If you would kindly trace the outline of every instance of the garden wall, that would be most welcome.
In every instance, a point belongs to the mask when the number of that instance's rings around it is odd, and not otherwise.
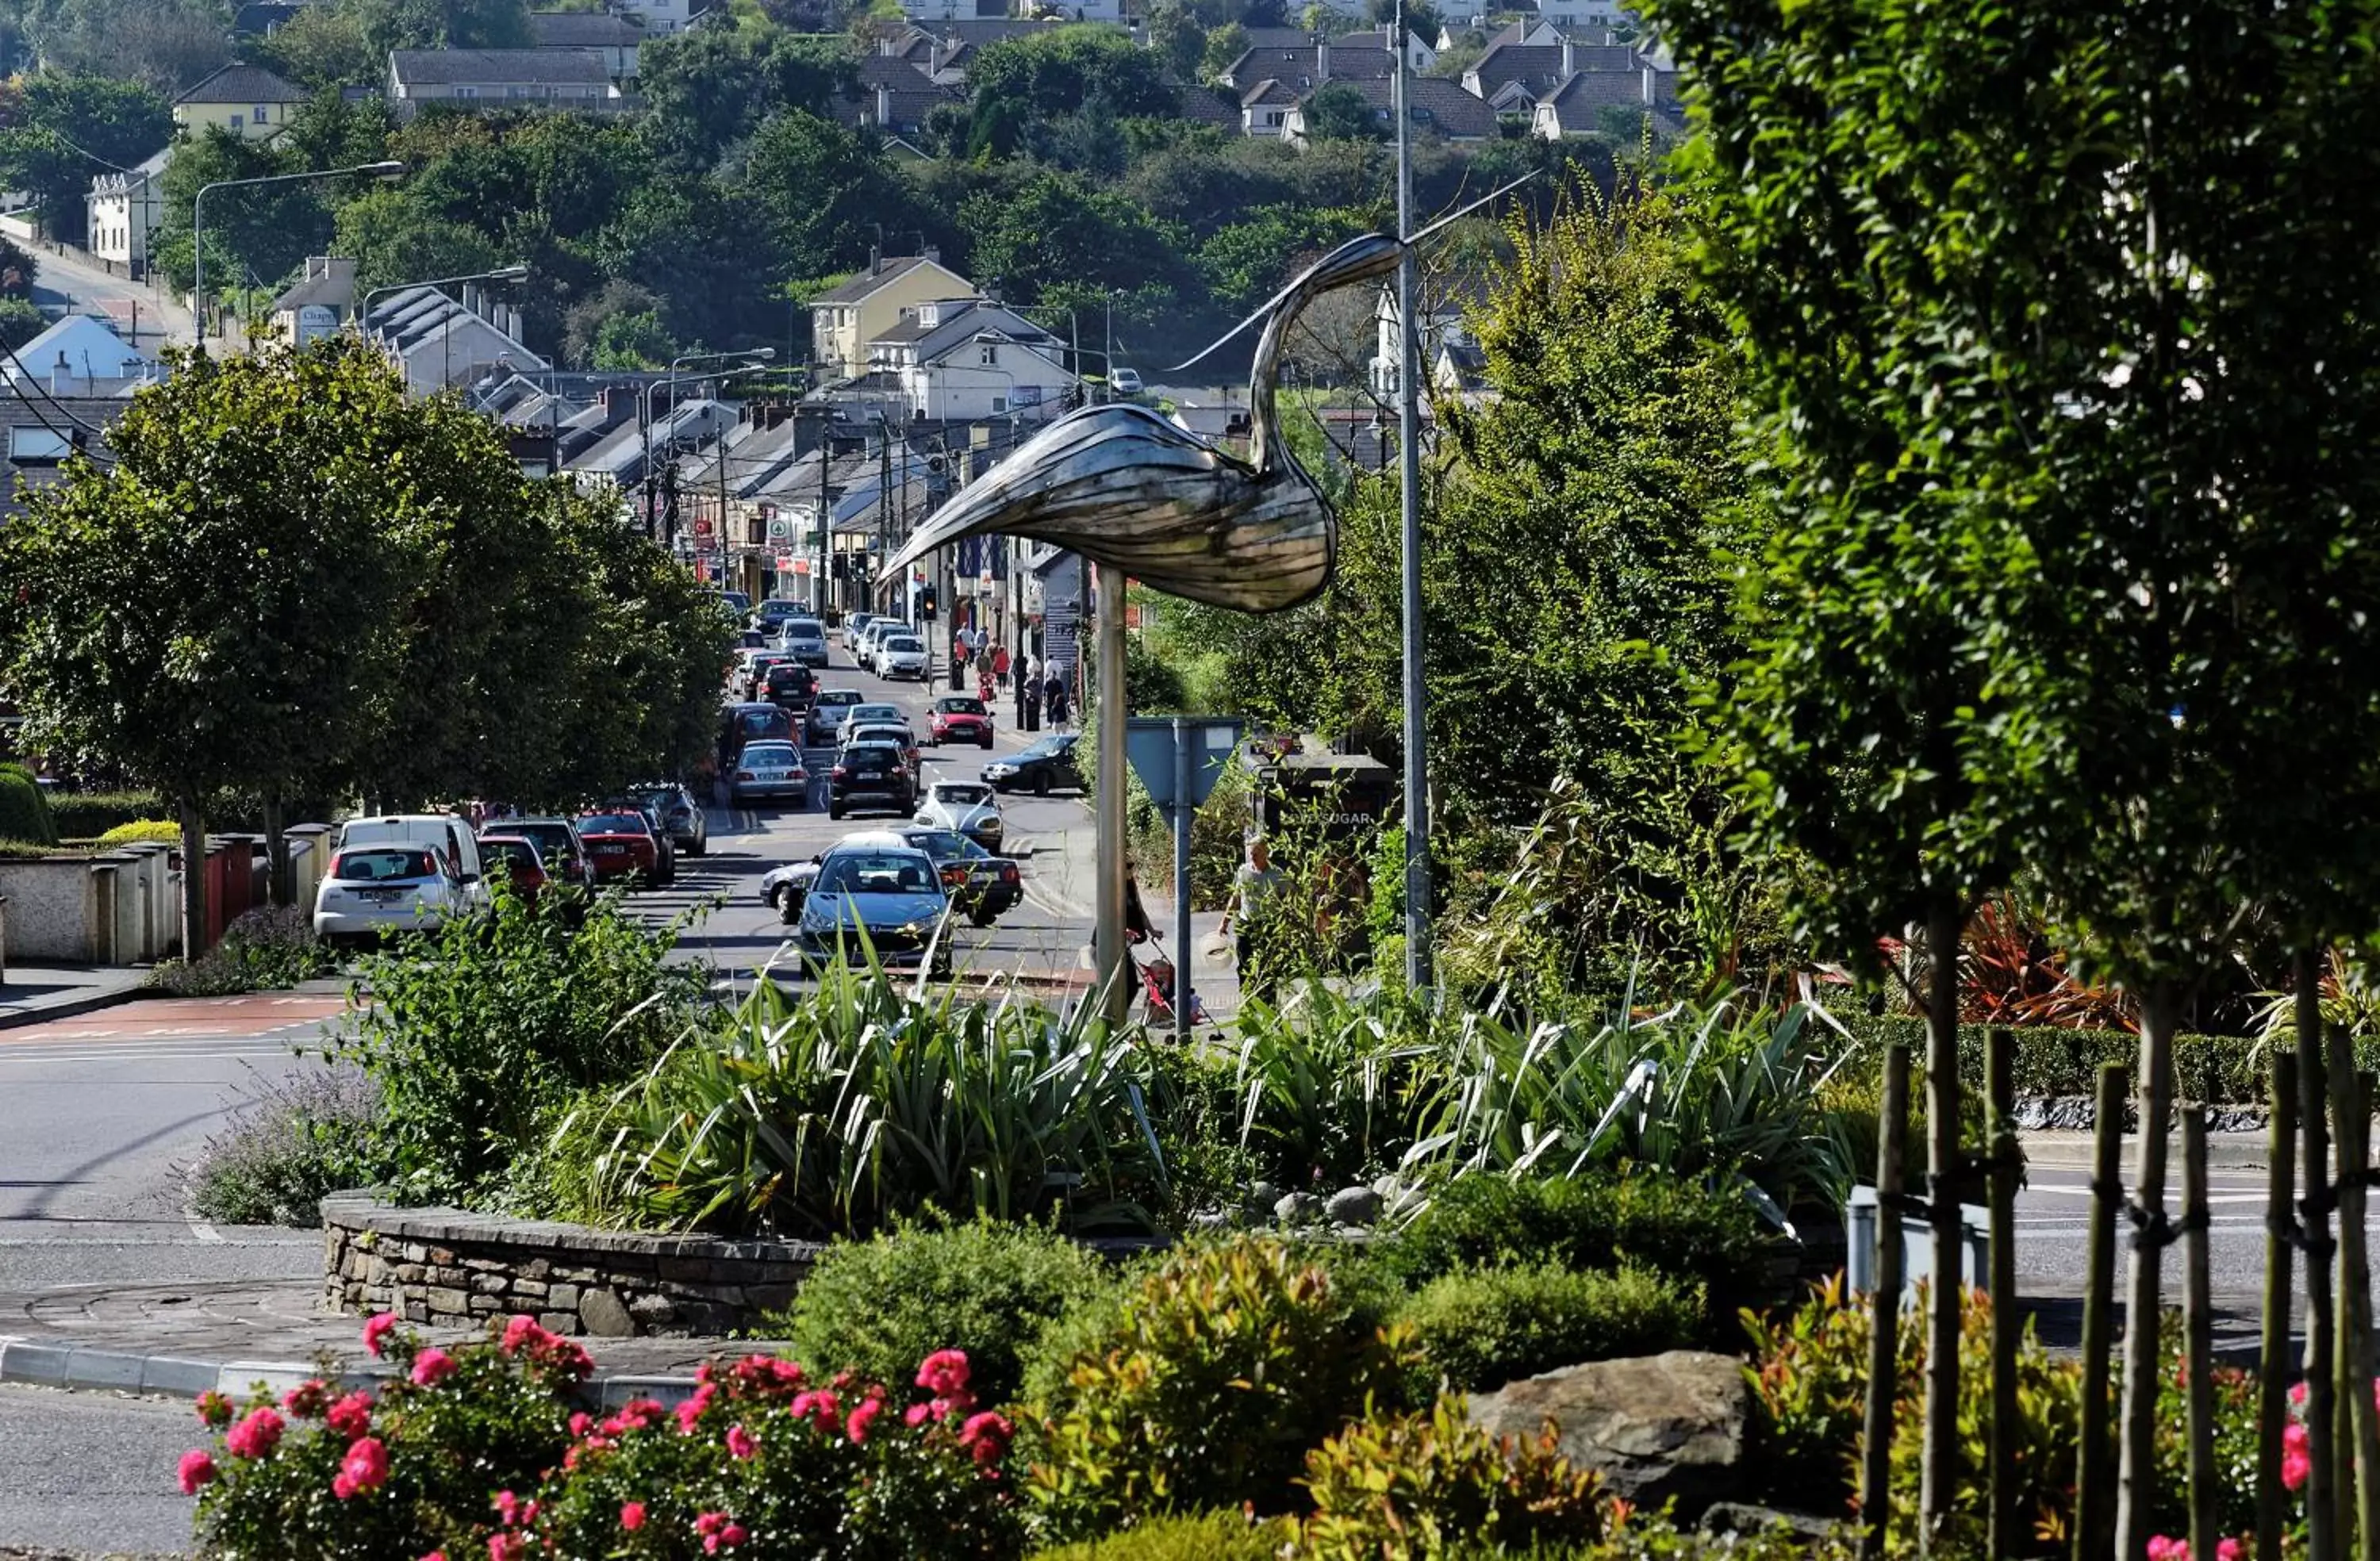
[[[529,1313],[556,1333],[601,1337],[717,1335],[758,1326],[764,1313],[784,1308],[825,1247],[819,1243],[722,1240],[702,1237],[619,1232],[558,1222],[518,1220],[436,1207],[401,1207],[359,1192],[323,1199],[325,1306],[365,1315],[388,1311],[412,1323],[468,1326],[503,1314]]]

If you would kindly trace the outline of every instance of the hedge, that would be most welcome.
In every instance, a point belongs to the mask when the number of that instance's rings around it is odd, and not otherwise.
[[[18,764],[0,764],[0,838],[45,846],[55,846],[59,841],[59,832],[42,792],[30,770]]]
[[[160,842],[178,845],[181,840],[181,829],[178,824],[167,820],[147,819],[133,821],[112,828],[98,838],[97,845],[109,848],[136,843]]]
[[[110,793],[60,793],[49,798],[61,839],[92,840],[123,824],[159,817],[171,811],[154,793],[136,791]]]
[[[2030,1026],[2015,1028],[2014,1084],[2019,1096],[2089,1096],[2095,1093],[2097,1072],[2112,1062],[2131,1070],[2137,1064],[2139,1037],[2131,1032]],[[2174,1038],[2177,1097],[2207,1105],[2261,1104],[2266,1099],[2270,1060],[2264,1046],[2256,1038],[2184,1034]],[[1841,1020],[1865,1050],[1898,1042],[1908,1045],[1920,1063],[1925,1052],[1925,1021],[1917,1016],[1847,1016]],[[1962,1025],[1960,1030],[1961,1073],[1970,1087],[1983,1087],[1985,1025]],[[2355,1044],[2359,1069],[2380,1069],[2380,1039],[2360,1037]]]

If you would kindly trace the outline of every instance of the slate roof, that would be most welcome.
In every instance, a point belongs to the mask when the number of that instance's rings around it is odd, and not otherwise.
[[[1488,103],[1465,91],[1459,83],[1440,78],[1414,77],[1407,79],[1409,108],[1416,129],[1452,139],[1491,139],[1500,134],[1496,113]],[[1363,96],[1384,123],[1390,123],[1392,82],[1385,80],[1342,81],[1335,79],[1329,85],[1349,87]]]
[[[1501,87],[1515,82],[1534,96],[1541,96],[1560,84],[1562,78],[1562,51],[1560,47],[1500,43],[1490,46],[1465,74],[1465,86],[1483,98],[1493,98]]]
[[[591,49],[535,48],[506,50],[393,50],[390,58],[393,76],[407,86],[476,84],[610,86],[610,74],[601,54]]]
[[[896,257],[884,259],[880,269],[872,272],[862,272],[836,286],[814,296],[812,305],[852,303],[859,302],[911,270],[929,262],[923,257]]]
[[[1299,90],[1276,79],[1269,78],[1256,83],[1245,91],[1241,99],[1242,108],[1247,108],[1274,103],[1286,105],[1295,103],[1300,97]]]
[[[1394,56],[1378,43],[1379,34],[1348,34],[1346,38],[1370,38],[1370,46],[1347,46],[1344,39],[1332,41],[1328,69],[1323,69],[1319,50],[1310,43],[1291,47],[1250,48],[1234,60],[1224,74],[1233,82],[1244,87],[1257,80],[1269,78],[1294,84],[1318,83],[1326,77],[1331,80],[1386,79],[1394,73]]]
[[[236,62],[221,67],[176,97],[175,103],[205,105],[226,104],[290,103],[307,102],[310,94],[263,67]]]
[[[1182,118],[1237,129],[1241,124],[1239,113],[1225,91],[1199,85],[1177,83]]]
[[[605,12],[531,12],[528,18],[533,45],[540,49],[576,48],[637,48],[648,39],[644,27],[626,16]]]
[[[882,127],[893,132],[913,132],[921,128],[934,106],[961,100],[955,91],[935,84],[926,71],[907,58],[880,55],[866,56],[857,63],[858,90],[843,93],[838,99],[839,119],[856,127],[879,127],[880,87],[890,92],[890,120]]]

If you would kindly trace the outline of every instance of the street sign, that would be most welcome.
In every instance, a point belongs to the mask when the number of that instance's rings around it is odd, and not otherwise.
[[[694,535],[698,538],[707,538],[711,536],[713,528],[711,522],[708,517],[696,519],[693,528]]]
[[[792,573],[798,576],[808,576],[811,572],[811,561],[805,556],[795,555],[792,560]],[[783,572],[782,568],[783,562],[781,559],[781,573]]]
[[[774,565],[776,572],[782,575],[795,573],[799,564],[803,562],[790,554],[780,554],[776,556]]]
[[[1236,717],[1130,717],[1125,735],[1127,757],[1157,808],[1171,809],[1175,802],[1177,722],[1190,748],[1190,806],[1195,808],[1206,800],[1237,747],[1243,723]]]
[[[766,519],[767,537],[770,541],[782,542],[790,539],[793,534],[793,523],[787,518],[777,517]]]

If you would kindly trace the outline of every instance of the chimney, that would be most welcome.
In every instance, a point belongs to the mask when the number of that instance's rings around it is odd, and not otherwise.
[[[638,391],[633,385],[610,385],[603,388],[602,396],[606,425],[615,425],[632,418],[638,411]]]
[[[871,276],[880,273],[882,269],[882,259],[880,246],[871,246],[868,272]]]
[[[1566,79],[1576,73],[1575,47],[1571,37],[1566,33],[1561,36],[1560,50],[1560,79]]]
[[[879,83],[876,89],[876,124],[880,129],[889,129],[892,126],[892,93],[888,84]]]
[[[1328,83],[1330,78],[1330,42],[1329,33],[1317,33],[1315,49],[1316,56],[1315,82],[1318,88]]]
[[[920,252],[923,259],[929,262],[938,263],[940,259],[940,253],[938,246],[930,245],[922,245]]]

